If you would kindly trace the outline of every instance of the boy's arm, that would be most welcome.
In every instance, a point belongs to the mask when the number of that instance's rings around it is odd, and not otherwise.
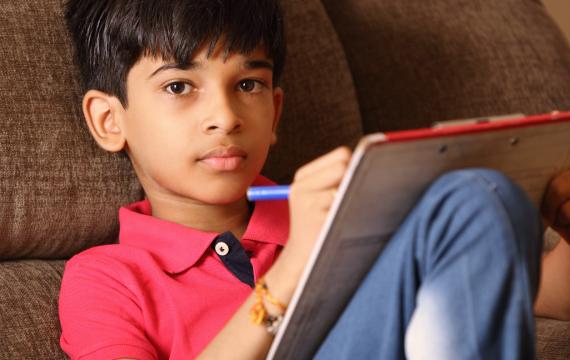
[[[565,320],[570,320],[570,171],[566,171],[553,180],[546,192],[543,204],[542,212],[545,222],[561,235],[561,239],[557,246],[543,257],[540,286],[535,306],[535,315],[550,317]]]
[[[351,154],[349,148],[340,148],[304,166],[296,173],[289,198],[291,221],[290,233],[288,242],[278,259],[265,276],[266,283],[271,294],[282,303],[288,304],[296,287],[305,265],[332,203],[335,193],[346,170]],[[256,359],[265,357],[272,342],[273,338],[263,326],[255,325],[250,322],[249,313],[257,298],[253,292],[221,331],[204,350],[198,357],[208,359]]]

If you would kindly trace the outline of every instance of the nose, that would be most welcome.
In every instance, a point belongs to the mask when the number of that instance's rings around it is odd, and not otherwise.
[[[203,132],[207,134],[229,134],[241,131],[243,126],[243,122],[237,111],[238,104],[235,103],[230,94],[221,91],[212,94],[207,112],[201,125]]]

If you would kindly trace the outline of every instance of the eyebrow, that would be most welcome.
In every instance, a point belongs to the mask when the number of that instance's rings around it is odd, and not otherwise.
[[[149,79],[156,75],[158,73],[164,71],[173,69],[182,70],[190,70],[198,68],[202,65],[201,64],[193,61],[184,64],[180,63],[171,63],[165,64],[156,69],[148,78]]]
[[[192,61],[186,64],[176,63],[171,63],[165,64],[161,66],[151,73],[148,79],[152,78],[154,76],[158,73],[164,71],[173,69],[180,70],[191,70],[196,69],[202,66],[202,64],[197,62]],[[248,60],[244,62],[244,67],[249,70],[262,69],[267,69],[273,71],[274,67],[272,63],[268,61],[264,60]]]
[[[245,63],[245,68],[249,70],[264,68],[273,71],[274,67],[272,63],[268,61],[264,60],[247,60]]]

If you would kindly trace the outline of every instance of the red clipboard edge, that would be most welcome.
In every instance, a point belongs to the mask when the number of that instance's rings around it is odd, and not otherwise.
[[[414,140],[419,139],[466,135],[477,133],[495,131],[505,129],[518,128],[544,124],[542,125],[570,121],[570,111],[564,112],[555,111],[548,114],[543,114],[514,118],[491,122],[467,124],[436,128],[425,128],[410,130],[388,132],[384,132],[385,138],[376,144],[380,145],[385,142],[397,142]]]

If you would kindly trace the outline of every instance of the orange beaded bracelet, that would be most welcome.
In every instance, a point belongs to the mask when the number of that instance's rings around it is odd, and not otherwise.
[[[260,278],[256,284],[255,289],[256,301],[250,311],[250,318],[251,322],[257,325],[264,325],[269,333],[275,335],[283,318],[283,314],[287,307],[270,294],[270,293],[264,279]],[[265,305],[265,301],[266,301],[280,309],[281,314],[275,315],[269,314]]]

